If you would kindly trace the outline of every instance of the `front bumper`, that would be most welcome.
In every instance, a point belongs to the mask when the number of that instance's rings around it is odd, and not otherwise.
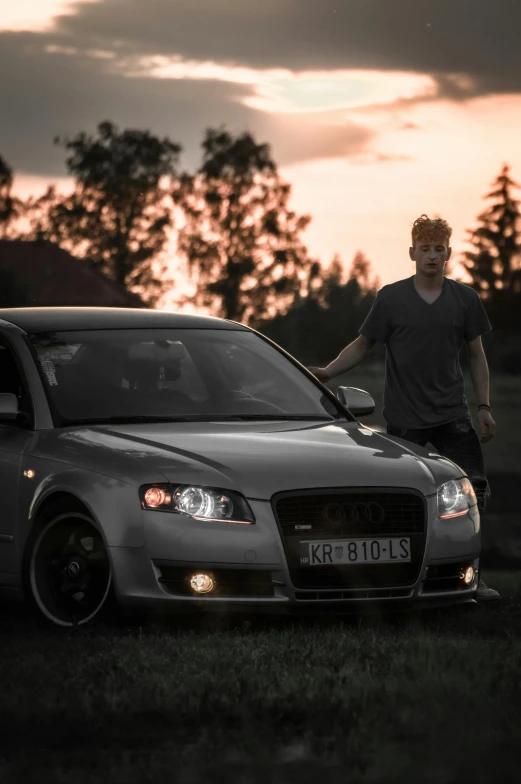
[[[463,517],[443,522],[436,517],[436,496],[426,498],[426,529],[420,568],[412,584],[356,588],[325,588],[301,589],[293,583],[282,537],[269,502],[248,500],[255,514],[256,524],[251,526],[188,520],[167,512],[142,512],[147,540],[142,548],[109,547],[117,598],[123,607],[143,607],[151,611],[238,613],[313,614],[407,610],[471,603],[476,598],[479,569],[480,533],[479,511],[474,507]],[[218,586],[229,586],[227,595],[192,595],[185,576],[198,571],[213,572]],[[460,567],[473,565],[477,573],[473,582],[468,588],[457,577]],[[433,576],[433,567],[437,567],[439,577]]]

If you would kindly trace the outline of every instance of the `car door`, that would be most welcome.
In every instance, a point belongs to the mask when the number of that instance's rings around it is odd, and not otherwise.
[[[0,585],[9,583],[9,579],[2,580],[2,575],[15,574],[18,570],[17,545],[17,528],[19,511],[22,458],[27,445],[33,436],[34,415],[26,381],[19,361],[14,350],[6,339],[0,335],[0,393],[8,392],[16,395],[22,414],[15,420],[0,420]]]

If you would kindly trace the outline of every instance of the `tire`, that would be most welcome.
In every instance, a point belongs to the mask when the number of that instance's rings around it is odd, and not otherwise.
[[[46,627],[65,628],[88,627],[105,619],[116,606],[110,559],[102,538],[92,519],[82,510],[60,504],[49,508],[37,521],[27,545],[23,572],[25,594],[31,609],[38,622]]]

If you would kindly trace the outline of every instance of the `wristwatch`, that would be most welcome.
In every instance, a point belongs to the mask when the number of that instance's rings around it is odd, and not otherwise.
[[[479,404],[477,408],[478,411],[483,408],[487,409],[489,411],[491,410],[490,406],[486,404]]]

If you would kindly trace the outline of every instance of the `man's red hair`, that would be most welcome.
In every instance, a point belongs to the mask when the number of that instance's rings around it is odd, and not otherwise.
[[[439,217],[431,219],[427,215],[423,214],[413,222],[411,235],[412,237],[412,246],[414,247],[416,241],[433,242],[440,240],[446,240],[449,246],[452,233],[452,229],[446,220]]]

